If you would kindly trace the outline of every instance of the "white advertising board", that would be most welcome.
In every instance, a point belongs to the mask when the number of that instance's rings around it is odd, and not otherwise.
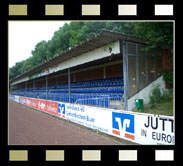
[[[174,119],[173,117],[165,116],[149,115],[151,114],[147,115],[135,115],[135,120],[136,142],[140,143],[141,144],[160,144],[173,145],[174,143]]]
[[[112,116],[112,112],[105,109],[103,109],[92,107],[80,105],[65,103],[58,103],[58,109],[61,117],[63,118],[79,124],[90,128],[98,130],[105,133],[109,133],[111,128],[112,121],[111,116]]]
[[[9,96],[10,100],[14,101],[15,96],[13,95],[11,95]]]
[[[19,104],[19,99],[20,97],[15,95],[14,97],[14,101],[18,102]]]
[[[173,129],[174,123],[174,118],[166,116],[156,116],[149,114],[141,114],[128,111],[129,112],[123,111],[119,111],[119,112],[108,109],[80,105],[64,103],[58,103],[58,109],[62,118],[66,119],[84,126],[101,131],[102,132],[118,137],[137,143],[141,144],[154,145],[160,144],[173,145],[174,143],[174,133]]]

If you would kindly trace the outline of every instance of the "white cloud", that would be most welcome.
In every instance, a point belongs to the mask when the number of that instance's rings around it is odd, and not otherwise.
[[[36,44],[42,40],[46,40],[46,41],[51,39],[55,31],[56,31],[66,23],[66,21],[9,21],[9,31],[8,38],[9,52],[8,56],[9,62],[9,67],[11,67],[16,64],[15,63],[26,59],[31,56],[31,52],[35,47]],[[68,20],[67,23],[69,23]]]

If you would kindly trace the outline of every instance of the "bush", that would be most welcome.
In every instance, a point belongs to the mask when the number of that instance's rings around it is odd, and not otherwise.
[[[169,90],[164,90],[161,98],[161,102],[169,102],[173,100],[173,89],[167,89]]]
[[[153,109],[157,107],[157,103],[164,103],[169,102],[173,100],[173,89],[164,90],[161,94],[160,84],[159,86],[159,84],[155,86],[151,93],[153,94],[149,97],[150,99],[150,105],[151,109]]]
[[[151,109],[155,109],[157,105],[155,101],[155,96],[150,96],[150,107]]]
[[[168,72],[170,71],[166,70],[163,72],[163,78],[166,82],[168,86],[168,88],[172,89],[173,87],[173,72]]]
[[[160,102],[161,98],[161,94],[160,85],[158,85],[160,84],[156,85],[152,91],[152,96],[154,96],[154,99],[153,99],[156,103]]]

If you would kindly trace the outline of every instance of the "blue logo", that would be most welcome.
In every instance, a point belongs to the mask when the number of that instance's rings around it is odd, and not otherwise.
[[[123,137],[134,140],[135,139],[134,132],[135,134],[134,127],[134,115],[129,114],[121,113],[112,112],[112,125],[113,131],[112,129],[113,134]]]
[[[65,117],[65,104],[62,104],[58,103],[58,112],[59,116],[63,117],[64,119]]]

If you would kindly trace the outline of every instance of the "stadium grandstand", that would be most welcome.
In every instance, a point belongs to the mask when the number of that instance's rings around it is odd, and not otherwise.
[[[136,106],[129,103],[130,99],[136,95],[148,92],[145,89],[155,81],[162,78],[162,73],[164,66],[164,53],[169,54],[161,48],[157,48],[146,51],[146,41],[137,37],[115,32],[103,30],[101,33],[90,39],[56,56],[49,60],[10,80],[10,93],[14,95],[40,99],[58,101],[71,103],[116,109],[132,110]],[[144,101],[148,100],[144,94],[144,98]]]

